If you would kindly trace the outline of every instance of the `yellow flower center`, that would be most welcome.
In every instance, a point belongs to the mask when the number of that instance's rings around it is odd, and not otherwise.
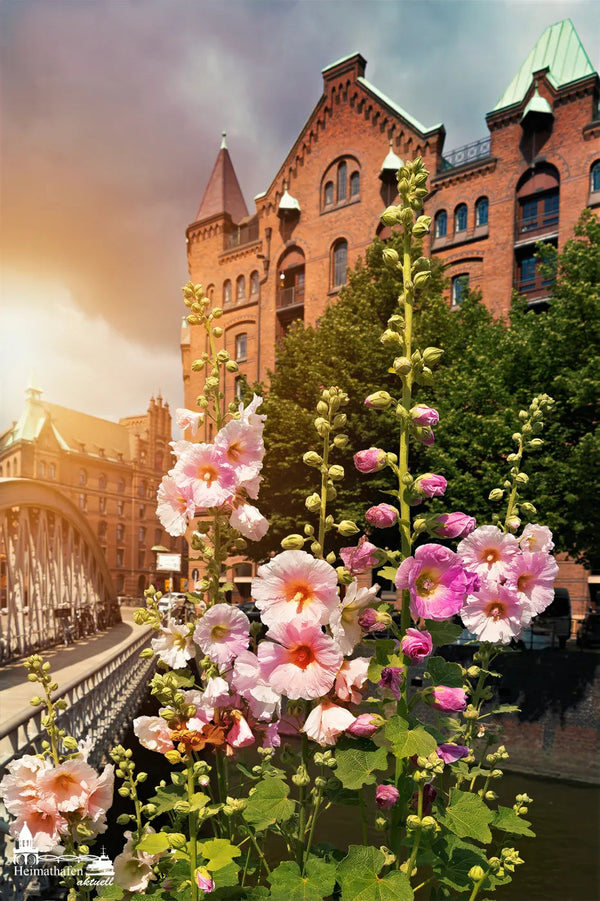
[[[221,624],[214,626],[211,631],[211,640],[219,642],[224,640],[228,637],[230,630],[228,626]]]
[[[505,617],[506,613],[506,607],[503,603],[498,600],[494,600],[488,604],[485,611],[487,616],[491,618],[496,622],[497,620]]]

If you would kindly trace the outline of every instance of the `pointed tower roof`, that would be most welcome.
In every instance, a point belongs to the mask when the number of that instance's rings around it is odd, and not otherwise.
[[[513,79],[491,112],[495,112],[510,106],[521,103],[525,97],[530,86],[533,74],[543,69],[548,69],[548,79],[556,89],[596,73],[571,20],[566,19],[548,27],[540,37]]]
[[[221,146],[214,166],[194,221],[200,221],[224,213],[228,213],[234,222],[238,223],[249,215],[236,174],[230,157],[226,142],[226,133],[223,131]]]

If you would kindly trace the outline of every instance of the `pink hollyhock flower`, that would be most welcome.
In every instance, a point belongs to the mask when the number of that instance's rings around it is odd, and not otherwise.
[[[75,811],[85,807],[87,799],[98,779],[96,771],[82,759],[72,759],[50,769],[42,771],[38,777],[38,785],[42,796],[50,796],[61,814]]]
[[[167,626],[160,629],[158,637],[152,639],[151,645],[158,657],[173,669],[185,668],[188,660],[195,656],[195,649],[189,633],[189,626],[185,624],[179,624],[171,619]]]
[[[415,620],[421,617],[441,621],[455,614],[461,609],[469,584],[469,580],[458,556],[449,549],[437,544],[425,544],[417,548],[413,557],[406,558],[397,570],[395,584],[398,589],[409,589],[411,597],[410,610]]]
[[[413,491],[421,497],[440,497],[444,495],[447,485],[447,481],[443,476],[431,473],[427,473],[418,477],[413,484]]]
[[[227,462],[222,448],[206,444],[192,444],[180,457],[172,471],[173,477],[180,488],[191,487],[195,505],[203,509],[221,506],[231,498],[237,485],[236,473],[233,467]]]
[[[264,623],[270,626],[277,623],[290,622],[300,616],[307,621],[313,621],[324,624],[328,622],[331,612],[338,602],[337,574],[334,568],[324,560],[315,559],[306,552],[299,550],[286,550],[275,557],[267,564],[260,566],[252,583],[251,591]]]
[[[274,715],[279,716],[281,703],[281,695],[274,691],[267,680],[263,675],[260,662],[255,654],[247,650],[242,652],[235,658],[232,680],[232,686],[248,703],[253,716],[258,720],[269,720]]]
[[[396,804],[399,798],[399,791],[395,786],[387,784],[379,784],[376,789],[376,796],[375,798],[377,806],[381,809],[390,809]]]
[[[255,737],[246,720],[242,714],[238,710],[233,710],[231,714],[233,718],[233,724],[227,734],[227,743],[234,748],[240,748],[249,746],[255,743]]]
[[[519,543],[522,549],[531,553],[549,553],[554,547],[552,532],[547,527],[536,524],[527,524],[523,530]]]
[[[399,667],[384,667],[378,684],[381,688],[388,689],[391,691],[396,699],[400,698],[402,680],[403,676],[403,670]]]
[[[215,887],[215,884],[210,874],[209,870],[205,867],[199,867],[195,873],[195,878],[198,886],[201,891],[206,894],[212,893]]]
[[[462,758],[467,756],[471,753],[469,747],[452,744],[441,744],[436,750],[437,755],[446,764],[451,764]]]
[[[111,806],[113,801],[114,781],[114,767],[111,763],[104,767],[103,773],[96,777],[96,781],[87,799],[87,814],[91,819],[93,823],[103,820],[107,811]]]
[[[264,427],[264,423],[267,418],[265,414],[257,414],[257,408],[263,404],[263,398],[258,395],[254,394],[251,402],[245,408],[243,403],[240,403],[239,407],[240,421],[251,426],[261,437]]]
[[[354,737],[370,737],[386,722],[378,714],[365,713],[359,715],[346,731],[350,735]]]
[[[40,798],[36,803],[24,803],[9,828],[9,834],[17,838],[26,824],[32,835],[35,849],[40,852],[49,852],[61,841],[61,837],[67,834],[69,827],[68,822],[58,809],[52,797]]]
[[[514,587],[489,582],[484,584],[476,595],[470,595],[461,613],[461,618],[467,629],[483,641],[506,644],[513,638],[519,637],[525,624],[531,621],[533,611],[527,606],[522,604]]]
[[[7,772],[0,783],[0,796],[9,812],[15,814],[19,812],[20,806],[36,800],[39,796],[38,777],[41,772],[51,769],[50,761],[40,759],[32,755],[26,755],[8,763],[6,767]]]
[[[427,658],[433,652],[433,643],[430,633],[424,630],[422,631],[412,628],[408,628],[405,635],[401,641],[401,651],[413,662],[419,662]]]
[[[373,608],[367,608],[358,616],[358,622],[362,631],[367,633],[371,632],[384,631],[389,625],[391,621],[391,616],[387,613],[382,613]]]
[[[439,414],[436,409],[431,408],[424,404],[416,404],[410,411],[410,413],[413,423],[418,426],[435,426],[439,421]]]
[[[314,707],[307,718],[301,731],[306,733],[310,738],[322,746],[331,746],[336,744],[338,737],[356,720],[355,716],[346,709],[336,705],[329,701],[324,701]]]
[[[183,430],[190,429],[192,435],[195,436],[197,434],[199,426],[204,420],[204,412],[196,412],[183,408],[177,408],[175,416],[178,427]]]
[[[260,512],[256,507],[247,503],[244,503],[234,507],[229,520],[230,525],[241,533],[243,537],[253,541],[257,541],[262,539],[266,533],[269,527],[269,522]]]
[[[436,535],[443,538],[450,538],[465,537],[472,533],[476,526],[476,519],[461,512],[454,512],[449,514],[441,514],[435,517],[436,525],[433,530]]]
[[[365,517],[368,523],[377,528],[386,528],[395,524],[398,518],[398,510],[390,504],[382,503],[371,507],[365,512]]]
[[[519,546],[514,536],[503,532],[495,526],[487,525],[479,527],[466,538],[462,540],[458,546],[457,551],[466,568],[476,573],[483,579],[497,580],[505,578],[512,559],[519,551]]]
[[[537,553],[523,552],[513,558],[507,578],[507,584],[515,589],[519,598],[534,614],[538,614],[547,608],[554,598],[554,581],[558,573],[558,564],[553,557],[543,552]]]
[[[223,667],[227,666],[234,657],[249,646],[250,621],[244,612],[238,608],[224,603],[218,603],[211,607],[199,620],[194,631],[194,640],[203,652],[209,656],[212,661]]]
[[[456,687],[456,688],[445,686],[438,686],[433,689],[432,702],[432,706],[438,710],[448,712],[458,712],[466,709],[466,693],[464,689]]]
[[[301,698],[311,700],[327,694],[332,687],[343,660],[342,652],[332,638],[323,633],[319,624],[301,620],[297,622],[282,622],[271,626],[267,635],[273,641],[262,641],[258,647],[258,657],[261,663],[263,672],[276,692],[292,699]]]
[[[343,601],[331,613],[329,624],[333,636],[340,647],[344,655],[350,654],[362,637],[362,631],[359,619],[362,611],[375,600],[380,587],[377,583],[369,588],[359,588],[356,579],[347,587]]]
[[[224,678],[215,676],[209,679],[198,703],[194,701],[191,703],[196,703],[197,711],[201,709],[206,710],[218,707],[229,706],[231,699],[230,687],[228,683]]]
[[[433,803],[438,793],[431,783],[426,783],[423,787],[423,791],[422,810],[423,816],[428,816],[431,814]],[[418,800],[419,794],[418,792],[414,792],[411,799],[411,807],[416,810],[418,809]]]
[[[144,892],[150,881],[156,879],[152,867],[156,859],[154,855],[149,855],[134,851],[132,842],[129,837],[123,851],[114,859],[114,878],[115,884],[129,892]]]
[[[264,729],[264,737],[262,743],[262,747],[269,748],[273,748],[280,747],[281,743],[281,739],[279,733],[279,722],[274,722],[267,725]]]
[[[237,484],[243,487],[246,482],[255,478],[261,470],[265,450],[261,435],[248,423],[241,420],[232,420],[218,432],[215,441],[215,447],[222,452],[224,460],[235,470]]]
[[[171,732],[165,720],[159,716],[143,716],[133,719],[134,732],[140,742],[144,747],[162,754],[174,749],[174,744],[171,738]]]
[[[167,532],[175,537],[184,535],[190,522],[195,516],[195,505],[191,485],[179,485],[171,475],[165,475],[162,480],[157,493],[157,504],[156,513],[159,520]]]
[[[381,449],[372,447],[358,452],[353,457],[355,468],[360,472],[366,474],[375,472],[385,467],[387,458],[386,452]]]
[[[352,575],[358,575],[378,564],[377,547],[369,542],[364,535],[359,540],[357,546],[344,548],[340,549],[340,556],[345,566]]]
[[[350,660],[345,660],[342,665],[337,675],[335,682],[335,692],[339,699],[343,701],[358,704],[362,699],[360,692],[367,680],[367,674],[371,658],[361,657]]]

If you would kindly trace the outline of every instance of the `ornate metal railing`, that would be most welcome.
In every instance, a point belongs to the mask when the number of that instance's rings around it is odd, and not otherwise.
[[[277,295],[276,305],[277,309],[304,303],[304,287],[292,286],[292,287],[282,288],[278,288]]]
[[[442,157],[442,171],[446,171],[490,156],[490,150],[491,146],[490,137],[488,136],[478,140],[462,146],[447,153]]]
[[[227,250],[238,246],[258,240],[259,236],[259,228],[258,221],[254,221],[245,225],[239,226],[233,231],[227,235]]]

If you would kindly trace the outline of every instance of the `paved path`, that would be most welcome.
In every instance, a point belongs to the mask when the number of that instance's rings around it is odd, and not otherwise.
[[[51,663],[51,672],[61,689],[78,676],[82,677],[139,638],[145,632],[150,631],[148,626],[137,626],[133,620],[134,608],[125,608],[121,608],[123,622],[106,630],[79,640],[74,644],[67,647],[61,645],[42,651],[43,659]],[[21,662],[16,662],[0,668],[0,722],[5,723],[30,709],[29,699],[37,693],[38,686],[27,681],[27,672]]]

